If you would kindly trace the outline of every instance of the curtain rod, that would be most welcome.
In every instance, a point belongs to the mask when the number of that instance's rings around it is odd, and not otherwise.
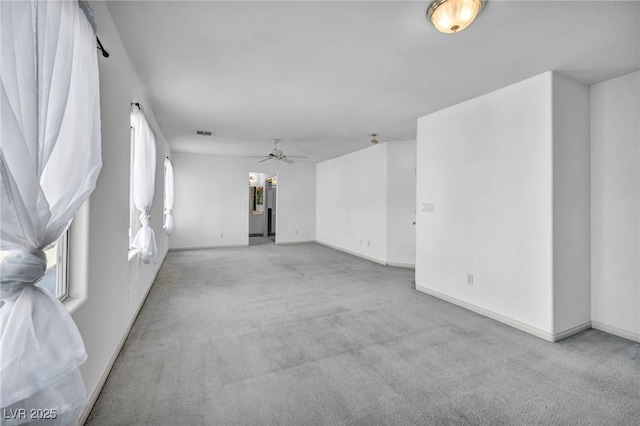
[[[90,25],[93,31],[96,36],[97,44],[98,44],[97,49],[101,51],[102,55],[106,58],[110,56],[108,52],[104,48],[97,34],[97,28],[94,17],[94,11],[89,4],[87,0],[77,0],[78,6],[82,10]]]
[[[154,136],[156,134],[155,130],[154,130],[149,121],[149,119],[145,113],[142,109],[141,104],[138,102],[130,102],[131,107],[132,106],[136,106],[142,114],[144,117],[150,130],[154,133]]]
[[[107,58],[108,57],[111,55],[104,49],[102,44],[98,36],[96,35],[98,46],[97,48],[102,52],[103,57]]]

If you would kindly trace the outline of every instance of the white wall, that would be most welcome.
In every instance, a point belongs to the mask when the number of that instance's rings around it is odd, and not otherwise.
[[[416,229],[414,223],[416,214],[415,209],[416,185],[416,141],[387,142],[387,262],[390,265],[415,267],[415,233]]]
[[[416,284],[418,289],[450,300],[541,335],[553,333],[552,312],[552,182],[551,73],[547,73],[420,118],[418,122],[417,165],[417,199]],[[422,203],[434,203],[434,213],[421,211]],[[473,274],[473,285],[467,285],[467,274]]]
[[[591,86],[591,225],[592,323],[594,327],[640,342],[640,249],[639,157],[640,73],[637,72]]]
[[[173,153],[175,185],[174,230],[170,243],[170,249],[180,249],[248,245],[248,229],[249,211],[248,202],[249,172],[274,173],[278,175],[276,239],[277,244],[315,240],[315,164],[303,162],[277,164],[275,161],[257,164],[255,160],[182,153]]]
[[[317,242],[383,264],[413,268],[415,264],[415,191],[415,163],[416,141],[400,141],[376,145],[317,164]]]
[[[387,144],[380,144],[317,164],[316,240],[320,243],[343,250],[380,263],[386,263],[387,253]]]
[[[103,167],[94,192],[71,227],[71,271],[70,284],[72,315],[82,335],[88,355],[88,361],[80,368],[89,397],[95,399],[141,305],[167,252],[168,239],[162,230],[164,170],[163,161],[169,151],[127,55],[104,2],[92,2],[102,43],[111,54],[109,58],[99,57],[100,70]],[[129,218],[130,102],[140,102],[157,136],[156,192],[151,214],[159,250],[159,263],[154,265],[141,265],[137,256],[129,257]]]
[[[170,242],[170,249],[226,246],[240,246],[248,244],[248,182],[249,172],[243,168],[244,160],[239,158],[226,158],[203,155],[172,153],[172,159],[174,167],[175,199],[173,212],[174,220],[174,230]]]
[[[552,84],[553,156],[553,316],[553,332],[557,334],[576,327],[589,327],[591,318],[590,260],[590,155],[589,134],[590,130],[589,95],[589,88],[554,72]]]
[[[277,244],[315,241],[316,237],[316,163],[297,162],[293,164],[280,164],[278,172],[276,240]]]

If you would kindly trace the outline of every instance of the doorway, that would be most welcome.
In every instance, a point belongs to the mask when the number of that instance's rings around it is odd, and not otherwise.
[[[277,209],[277,175],[272,173],[250,172],[249,177],[249,237],[260,237],[267,238],[274,242],[276,241]]]
[[[270,238],[275,242],[276,232],[276,224],[277,186],[277,176],[271,176],[267,178],[266,177],[265,186],[266,220],[266,236]]]

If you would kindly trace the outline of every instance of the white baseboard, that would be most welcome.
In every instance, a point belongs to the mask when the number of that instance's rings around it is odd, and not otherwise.
[[[389,262],[346,249],[324,242],[316,240],[296,240],[294,241],[276,241],[275,244],[278,245],[304,244],[309,243],[315,243],[343,252],[358,257],[386,266],[414,269],[416,264],[396,262]],[[223,246],[199,246],[185,247],[171,248],[167,251],[177,251],[200,250],[223,248],[228,248],[245,247],[248,245],[225,245]]]
[[[79,418],[79,425],[83,426],[86,422],[99,396],[118,357],[128,337],[132,327],[135,322],[158,275],[166,258],[166,254],[165,257],[159,265],[149,286],[145,293],[145,294],[130,321],[122,337],[110,359],[106,369],[101,376],[97,385],[89,399],[88,404],[82,412]]]
[[[584,331],[592,328],[592,321],[588,321],[584,323],[563,331],[559,332],[553,334],[555,340],[553,341],[556,342],[562,340]]]
[[[246,247],[249,245],[247,244],[232,244],[234,245],[230,245],[208,246],[195,246],[185,247],[169,248],[168,252],[175,251],[180,251],[199,250],[203,250],[223,248],[229,248]]]
[[[402,268],[415,269],[415,264],[406,263],[394,262],[387,262],[386,264],[387,266],[396,267]]]
[[[411,269],[415,269],[415,264],[396,262],[387,262],[383,260],[379,259],[360,253],[356,252],[328,243],[316,240],[314,241],[308,241],[310,242],[314,242],[321,245],[355,256],[386,266],[405,268]]]
[[[281,241],[276,241],[276,245],[286,245],[297,244],[314,243],[317,241],[313,240],[293,240],[291,241],[287,241],[279,242]]]
[[[526,324],[481,307],[458,299],[420,285],[416,283],[416,290],[420,291],[443,300],[485,316],[540,338],[551,342],[555,342],[553,334],[544,331]]]
[[[630,340],[636,342],[640,343],[640,334],[628,331],[614,326],[608,325],[595,321],[591,321],[592,328]]]
[[[387,265],[386,261],[382,260],[359,253],[340,247],[332,245],[332,244],[316,240],[316,243],[348,254],[368,260],[385,266]]]
[[[492,311],[447,295],[420,285],[416,283],[416,290],[417,290],[443,300],[490,318],[545,340],[554,343],[591,328],[591,321],[579,325],[564,331],[557,333],[550,333],[545,331]]]

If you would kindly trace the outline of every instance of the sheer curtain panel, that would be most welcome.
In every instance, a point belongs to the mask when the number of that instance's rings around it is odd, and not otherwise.
[[[0,264],[0,402],[4,424],[9,425],[35,421],[33,416],[54,418],[45,424],[77,424],[79,414],[86,404],[86,393],[78,368],[87,357],[81,336],[70,315],[53,294],[34,285],[42,278],[46,267],[44,249],[53,244],[69,226],[77,210],[93,191],[101,166],[100,107],[96,37],[89,22],[76,1],[0,1],[1,95],[0,118],[0,249],[12,251]]]
[[[172,212],[174,205],[174,177],[172,164],[168,157],[165,160],[165,188],[164,209],[165,219],[163,227],[167,235],[171,235],[173,231],[173,223]]]
[[[151,227],[151,219],[150,212],[154,196],[155,186],[156,152],[156,143],[155,136],[144,115],[137,107],[132,107],[131,124],[134,130],[134,155],[132,175],[133,183],[133,200],[136,208],[140,213],[139,219],[142,226],[135,235],[132,246],[140,251],[140,258],[143,263],[155,263],[157,255],[157,249],[154,231]]]

